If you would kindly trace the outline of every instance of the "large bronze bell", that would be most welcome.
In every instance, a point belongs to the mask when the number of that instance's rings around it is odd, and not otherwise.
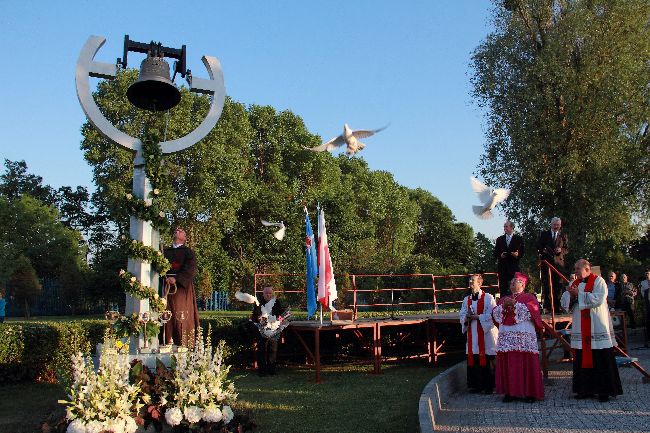
[[[180,102],[181,96],[180,92],[170,78],[170,68],[168,63],[161,57],[148,55],[141,65],[139,79],[129,87],[127,91],[128,100],[135,106],[142,109],[152,111],[165,111],[174,107]]]

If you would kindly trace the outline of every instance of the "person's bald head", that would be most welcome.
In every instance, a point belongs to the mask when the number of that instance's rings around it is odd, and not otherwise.
[[[590,266],[591,268],[590,262],[585,259],[579,259],[579,260],[575,262],[574,268],[576,276],[581,279],[585,278],[591,273]]]
[[[175,245],[180,245],[185,244],[186,240],[186,233],[182,228],[178,227],[174,230],[173,237],[173,241]]]
[[[263,289],[263,296],[264,300],[268,302],[269,301],[274,297],[274,290],[272,287],[268,286]]]

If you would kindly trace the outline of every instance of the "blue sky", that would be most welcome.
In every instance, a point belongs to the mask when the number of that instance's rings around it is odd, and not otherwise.
[[[139,42],[160,41],[167,46],[188,45],[188,66],[196,76],[207,77],[199,58],[204,54],[219,57],[224,71],[227,94],[241,103],[271,105],[280,110],[289,109],[303,118],[310,131],[326,139],[339,134],[345,121],[354,129],[376,128],[390,123],[390,128],[366,140],[367,147],[361,154],[372,169],[390,171],[402,185],[424,188],[440,198],[458,218],[493,238],[502,232],[502,216],[484,223],[471,214],[471,205],[477,201],[470,188],[469,177],[477,166],[484,142],[482,111],[472,102],[469,65],[471,52],[491,30],[489,15],[491,4],[488,0],[406,1],[275,1],[143,2],[105,1],[23,2],[0,0],[0,41],[5,51],[0,77],[3,86],[0,107],[0,158],[25,159],[31,171],[43,176],[45,182],[57,187],[83,185],[92,188],[91,172],[79,148],[84,117],[74,90],[74,69],[80,49],[89,35],[102,35],[108,40],[95,59],[109,63],[122,56],[124,34]],[[131,56],[129,66],[136,67],[141,59]]]

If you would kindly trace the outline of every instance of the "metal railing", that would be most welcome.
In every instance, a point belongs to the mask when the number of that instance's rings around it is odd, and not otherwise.
[[[553,282],[552,273],[558,276],[562,279],[568,284],[571,282],[553,265],[546,260],[541,258],[540,263],[540,267],[545,264],[548,274],[548,283],[549,297],[551,320],[552,326],[555,327],[555,310],[554,303]],[[542,302],[544,302],[544,295],[542,292]],[[542,285],[542,291],[544,290],[543,283]]]
[[[464,297],[468,293],[467,279],[475,273],[460,274],[438,275],[422,273],[414,274],[335,274],[338,286],[342,280],[350,284],[341,286],[339,290],[345,291],[346,295],[351,297],[351,308],[353,312],[353,319],[357,318],[359,309],[383,309],[390,308],[391,312],[398,308],[413,306],[418,308],[425,307],[436,313],[441,309],[447,309],[451,306],[461,304]],[[305,274],[291,273],[260,273],[254,275],[254,291],[255,295],[261,292],[266,285],[273,285],[277,293],[305,294]],[[483,290],[493,292],[498,289],[498,273],[482,273],[484,280],[494,277],[495,283],[482,285]],[[299,284],[299,288],[279,288],[277,282],[285,279],[301,280],[292,284]],[[462,286],[456,283],[463,278]],[[407,285],[403,282],[412,282],[416,284]],[[388,293],[390,293],[390,302],[386,298]]]

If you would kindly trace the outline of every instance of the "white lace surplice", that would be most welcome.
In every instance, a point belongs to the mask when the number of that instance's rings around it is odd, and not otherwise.
[[[519,303],[515,303],[515,325],[503,325],[503,319],[504,313],[502,305],[495,307],[493,313],[494,320],[499,324],[499,334],[497,343],[496,352],[508,352],[515,351],[539,354],[535,327],[531,319],[531,315],[526,305]]]

